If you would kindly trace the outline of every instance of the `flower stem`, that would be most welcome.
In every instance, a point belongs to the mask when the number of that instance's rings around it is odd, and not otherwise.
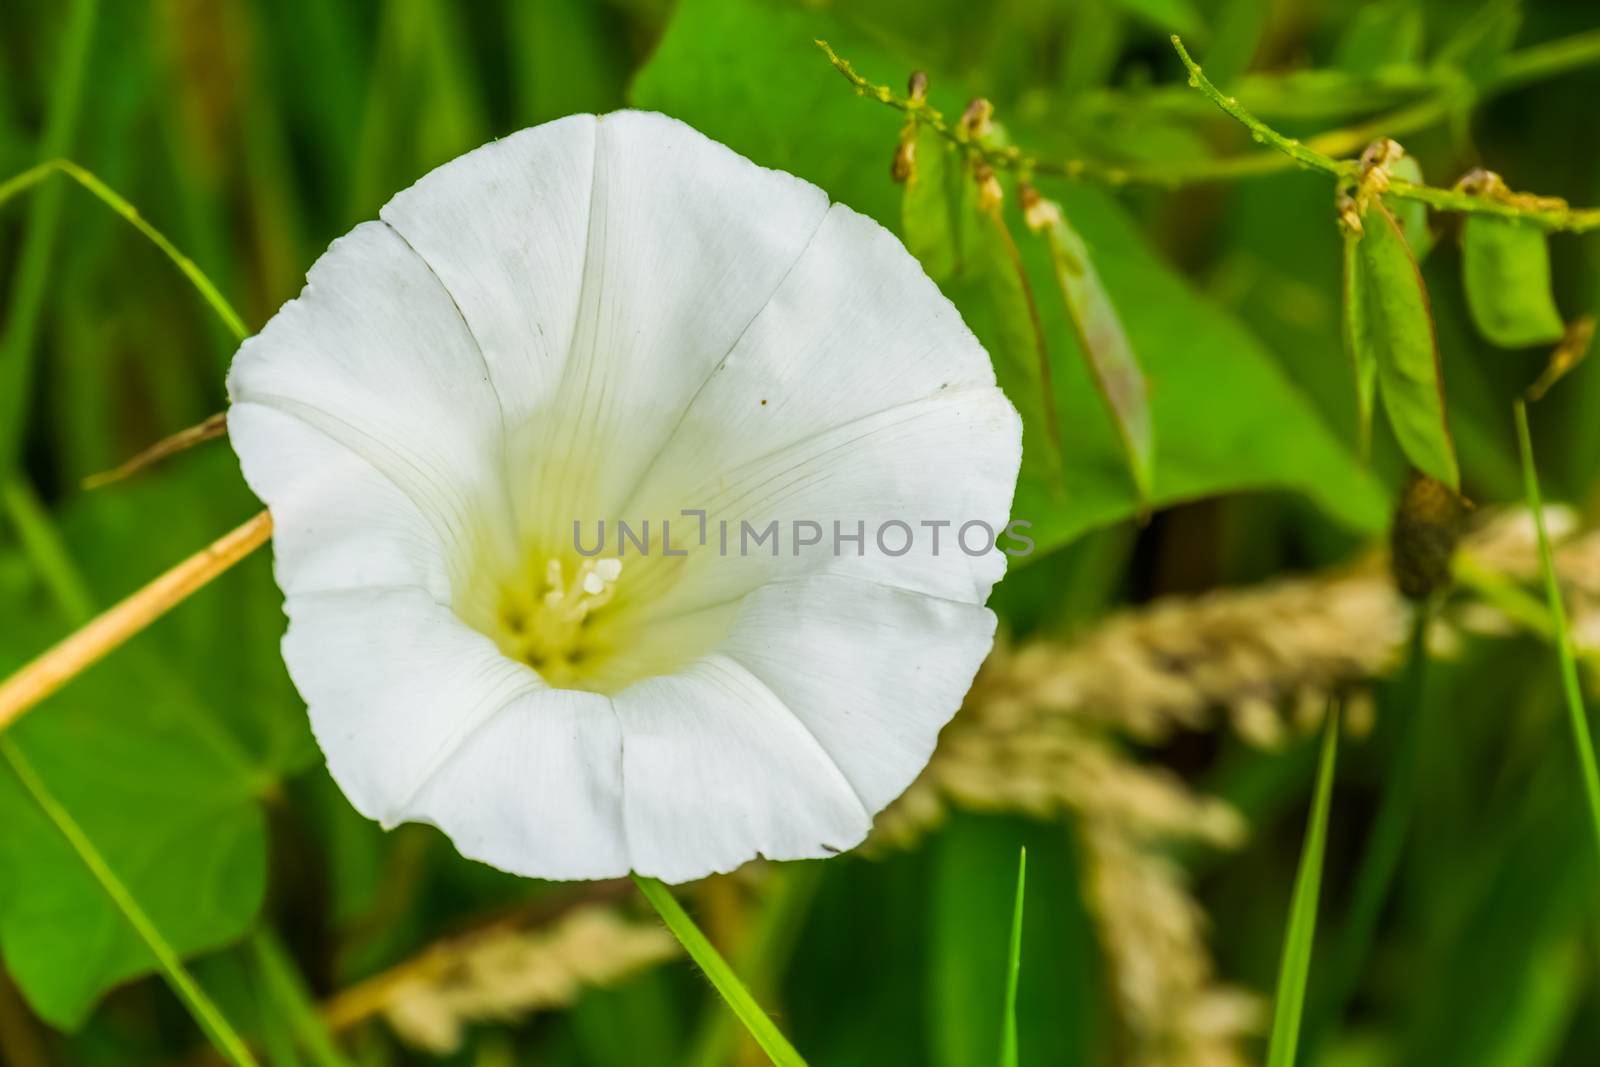
[[[1576,756],[1582,776],[1592,828],[1600,851],[1600,773],[1597,769],[1592,741],[1581,689],[1574,650],[1556,572],[1553,552],[1544,519],[1525,401],[1518,399],[1513,406],[1527,502],[1535,522],[1541,567]]]
[[[776,1067],[805,1067],[805,1061],[773,1023],[720,954],[695,924],[666,886],[655,878],[634,873],[633,878],[642,893],[759,1045]]]
[[[272,521],[268,512],[264,511],[176,566],[63,639],[0,684],[0,734],[30,709],[74,678],[266,542],[272,533]]]

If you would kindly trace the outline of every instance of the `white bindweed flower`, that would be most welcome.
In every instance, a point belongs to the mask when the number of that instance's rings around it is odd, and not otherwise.
[[[825,856],[861,842],[872,818],[918,774],[991,644],[995,620],[983,603],[1005,567],[1001,551],[970,554],[955,545],[964,522],[1004,528],[1020,458],[1020,423],[960,316],[889,233],[798,178],[757,166],[673,119],[642,112],[570,117],[493,142],[432,172],[334,244],[311,269],[305,290],[239,351],[230,373],[228,427],[248,480],[274,515],[276,568],[290,622],[282,649],[334,778],[359,810],[389,827],[408,820],[438,825],[465,855],[522,875],[567,879],[646,873],[676,882],[731,868],[759,854],[776,859]],[[617,520],[651,525],[649,551],[615,537]],[[741,523],[762,534],[776,520],[781,538],[741,552]],[[605,521],[606,547],[589,556]]]

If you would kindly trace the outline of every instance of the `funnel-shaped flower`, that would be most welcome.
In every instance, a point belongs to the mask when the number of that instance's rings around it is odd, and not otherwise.
[[[956,544],[963,523],[1004,527],[1020,456],[1019,423],[976,340],[910,256],[886,231],[793,176],[761,168],[662,115],[625,112],[563,119],[484,146],[434,171],[333,245],[311,270],[305,290],[239,351],[230,374],[229,428],[248,480],[275,516],[276,568],[290,622],[283,653],[337,783],[369,818],[437,824],[466,855],[519,874],[553,878],[613,877],[631,869],[679,882],[752,859],[815,857],[852,847],[923,765],[991,643],[995,620],[983,604],[1005,561],[975,531]]]

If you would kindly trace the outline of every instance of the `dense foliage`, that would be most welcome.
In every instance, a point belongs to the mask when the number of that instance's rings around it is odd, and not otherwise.
[[[1600,572],[1576,532],[1559,563],[1577,650],[1548,606],[1525,516],[1527,443],[1558,535],[1592,526],[1600,465],[1600,367],[1581,363],[1593,330],[1600,215],[1570,206],[1600,203],[1600,16],[1581,5],[1500,0],[851,0],[549,0],[458,5],[435,0],[165,0],[149,4],[7,2],[0,61],[0,675],[257,511],[226,445],[207,443],[101,489],[81,482],[222,409],[235,307],[247,332],[293,295],[320,250],[430,168],[498,135],[575,111],[641,107],[671,114],[760,163],[799,174],[898,233],[985,343],[1026,427],[1015,516],[1031,521],[1036,550],[995,591],[1005,638],[927,772],[858,855],[719,876],[683,891],[684,903],[811,1064],[989,1063],[1000,1049],[1019,846],[1028,848],[1016,1022],[1020,1062],[1208,1067],[1265,1060],[1281,1064],[1591,1064],[1600,1048],[1596,846],[1579,701],[1600,643]],[[0,1062],[15,1066],[219,1062],[241,1038],[266,1063],[699,1064],[760,1061],[627,883],[531,884],[464,860],[430,827],[383,833],[354,812],[328,777],[278,653],[282,600],[260,551],[0,733]],[[1376,564],[1404,489],[1395,560],[1435,631],[1407,645],[1413,615]],[[1296,1062],[1281,1028],[1300,962],[1309,968]],[[1261,584],[1259,599],[1200,601],[1177,598]],[[1520,451],[1514,404],[1527,397],[1532,434]],[[1344,731],[1317,732],[1329,706],[1344,707]],[[1477,554],[1447,563],[1461,527]]]

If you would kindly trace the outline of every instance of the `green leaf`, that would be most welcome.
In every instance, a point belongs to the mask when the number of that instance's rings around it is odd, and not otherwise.
[[[1416,4],[1392,1],[1367,3],[1354,15],[1340,39],[1335,54],[1335,64],[1342,70],[1364,75],[1373,75],[1387,68],[1416,66],[1422,58],[1424,29],[1422,10]]]
[[[1290,1067],[1294,1065],[1313,948],[1337,750],[1339,719],[1337,706],[1331,706],[1324,726],[1313,802],[1296,877],[1277,983],[1267,1067]]]
[[[639,889],[664,922],[776,1067],[805,1067],[805,1062],[756,1001],[720,954],[684,910],[668,888],[656,878],[635,874],[633,878]]]
[[[1017,1000],[1020,972],[1026,877],[1026,847],[1019,850],[1015,898],[1006,973],[1005,1000],[1002,1022],[1001,1050],[999,1060],[1001,1067],[1017,1067],[1019,1060],[1017,1013]]]
[[[256,1061],[229,1022],[185,968],[173,946],[107,862],[99,848],[47,786],[11,736],[0,736],[0,754],[20,785],[54,827],[159,966],[169,984],[218,1051],[236,1067],[256,1067]]]
[[[953,144],[930,128],[923,126],[918,129],[915,144],[915,165],[904,186],[901,215],[901,233],[907,248],[922,264],[928,275],[936,281],[943,281],[954,273],[957,267],[958,249],[952,214],[952,181],[960,181],[962,168]]]
[[[1342,320],[1344,344],[1351,360],[1356,388],[1359,448],[1364,458],[1370,454],[1371,430],[1377,383],[1377,360],[1375,347],[1359,339],[1359,330],[1364,328],[1364,321],[1358,321],[1361,296],[1360,286],[1364,283],[1359,269],[1360,257],[1359,252],[1360,234],[1347,231],[1344,235],[1344,262],[1343,283],[1345,313]]]
[[[1363,367],[1374,366],[1388,419],[1405,454],[1416,467],[1459,492],[1459,470],[1446,418],[1442,374],[1425,285],[1396,220],[1382,203],[1373,203],[1363,219],[1364,231],[1355,244],[1346,298],[1347,332],[1360,376]]]
[[[1153,493],[1155,438],[1149,410],[1149,388],[1118,312],[1104,288],[1084,240],[1058,212],[1042,230],[1049,251],[1054,274],[1088,367],[1119,431],[1139,498],[1147,502]]]
[[[1515,348],[1554,343],[1562,338],[1565,326],[1552,294],[1549,256],[1546,235],[1538,229],[1487,216],[1470,215],[1463,221],[1461,238],[1463,282],[1472,319],[1481,335],[1500,347]]]
[[[1387,202],[1399,225],[1415,260],[1420,263],[1426,259],[1434,244],[1434,236],[1429,226],[1427,205],[1419,201],[1394,198]],[[1389,168],[1394,176],[1417,184],[1423,184],[1423,177],[1420,165],[1414,157],[1404,154]]]
[[[221,578],[111,657],[90,669],[12,729],[37,772],[181,957],[225,946],[247,934],[260,909],[265,886],[267,838],[260,801],[281,779],[316,758],[302,706],[289,685],[275,646],[282,626],[279,597],[264,553]],[[0,768],[0,952],[34,1010],[59,1028],[76,1029],[108,988],[155,969],[156,959],[14,775]],[[96,604],[108,604],[227,529],[256,505],[241,485],[231,456],[221,450],[178,460],[173,471],[80,499],[62,520],[66,566],[77,560]],[[36,586],[7,592],[0,616],[49,621],[26,629],[0,627],[0,675],[6,674],[72,627],[74,621],[48,611]],[[206,671],[183,670],[178,663],[205,663]]]
[[[11,730],[41,779],[102,853],[107,867],[128,889],[179,957],[224,946],[245,934],[261,905],[266,877],[266,828],[256,797],[260,787],[235,747],[195,724],[192,711],[170,697],[148,697],[150,681],[113,660],[88,673]],[[159,961],[14,772],[0,770],[0,943],[8,969],[38,1015],[59,1028],[74,1029],[85,1020],[99,997],[112,986],[155,969]]]
[[[1159,461],[1153,482],[1151,506],[1247,490],[1293,488],[1309,495],[1336,519],[1366,532],[1380,529],[1387,513],[1384,495],[1250,333],[1150,250],[1147,240],[1116,200],[1096,189],[1070,184],[1054,194],[1081,235],[1114,307],[1162,309],[1123,320],[1150,384],[1151,418]],[[925,64],[920,57],[899,56],[815,10],[741,1],[684,0],[652,58],[633,83],[632,103],[673,114],[763,165],[789,170],[818,184],[835,199],[890,225],[898,224],[901,193],[881,167],[861,162],[887,159],[900,128],[897,114],[852,92],[810,42],[822,36],[869,78],[888,81]],[[1093,384],[1064,305],[1054,299],[1040,301],[1039,311],[1049,347],[1067,478],[1065,488],[1049,479],[1046,465],[1026,459],[1013,514],[1032,523],[1038,552],[1050,550],[1093,528],[1135,517],[1144,509],[1127,474],[1125,447]],[[944,288],[999,364],[1005,334],[985,286],[960,274]],[[1020,241],[1024,269],[1043,285],[1053,268],[1042,242]],[[965,99],[955,81],[933,69],[930,90],[948,115]]]

